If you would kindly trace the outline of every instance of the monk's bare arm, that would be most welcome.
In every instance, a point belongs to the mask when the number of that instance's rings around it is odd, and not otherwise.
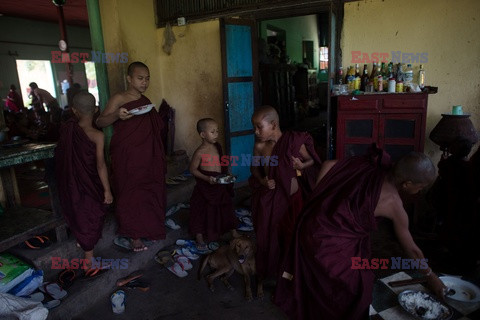
[[[104,156],[104,135],[102,131],[95,130],[94,139],[96,146],[96,153],[97,171],[104,189],[104,203],[108,204],[112,203],[113,199],[108,178],[108,172]]]
[[[134,117],[125,109],[120,106],[124,104],[124,97],[120,94],[116,94],[109,100],[105,108],[96,121],[96,125],[101,128],[107,127],[112,124],[119,119],[124,120]]]
[[[327,173],[338,161],[339,160],[328,160],[323,162],[317,179],[316,184],[317,186],[323,178]]]
[[[298,158],[294,157],[292,157],[293,163],[293,168],[298,170],[302,170],[307,168],[313,165],[314,161],[312,157],[307,150],[304,144],[302,144],[299,150],[300,155],[303,160],[303,161]]]
[[[403,249],[408,257],[414,259],[425,259],[424,255],[420,248],[416,245],[408,228],[409,223],[408,216],[399,197],[398,199],[391,201],[389,205],[390,209],[384,214],[378,214],[392,220],[395,233]],[[432,270],[427,265],[427,269],[421,270],[427,277],[428,284],[430,288],[439,298],[444,299],[444,290],[445,286]]]
[[[192,158],[189,168],[189,170],[192,174],[194,176],[197,178],[201,179],[211,184],[215,183],[214,177],[212,177],[202,174],[198,169],[200,166],[202,161],[202,157],[203,149],[199,148],[195,151],[195,152]]]

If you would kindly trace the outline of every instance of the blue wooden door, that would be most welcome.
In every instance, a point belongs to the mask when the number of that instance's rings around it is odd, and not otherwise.
[[[222,64],[225,119],[225,131],[226,153],[238,161],[231,162],[231,170],[233,174],[238,176],[237,182],[245,182],[250,175],[249,161],[253,152],[254,134],[251,122],[251,117],[257,102],[257,66],[255,38],[256,28],[255,21],[235,19],[221,19]]]

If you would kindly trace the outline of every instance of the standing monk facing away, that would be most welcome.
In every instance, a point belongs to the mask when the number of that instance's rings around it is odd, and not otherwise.
[[[253,152],[254,158],[251,165],[251,175],[249,182],[252,189],[252,214],[257,243],[256,264],[257,272],[261,278],[275,277],[279,271],[280,262],[282,261],[293,234],[296,218],[302,207],[302,194],[307,190],[302,190],[300,184],[301,180],[310,180],[310,185],[303,183],[310,189],[315,183],[316,173],[320,166],[320,160],[313,147],[313,140],[309,133],[289,131],[282,133],[279,124],[279,115],[272,106],[262,106],[255,111],[252,117],[252,122],[255,132],[256,140]],[[296,175],[299,171],[302,176],[300,180]]]
[[[126,91],[116,94],[109,100],[105,109],[99,117],[96,122],[99,127],[104,127],[113,124],[114,132],[111,140],[110,151],[112,166],[113,189],[116,199],[116,215],[119,225],[118,234],[131,239],[131,246],[134,251],[142,251],[148,249],[141,239],[157,240],[165,238],[165,226],[166,190],[165,181],[166,163],[163,142],[160,134],[163,124],[155,107],[147,113],[136,115],[129,113],[132,109],[151,104],[150,100],[143,95],[148,87],[150,78],[148,66],[140,62],[132,62],[128,68],[128,87]]]
[[[339,161],[333,160],[324,162],[319,177],[319,182],[301,214],[297,225],[293,244],[286,260],[285,271],[277,284],[275,302],[292,319],[312,319],[345,320],[368,319],[374,283],[374,276],[371,270],[355,268],[352,261],[359,258],[370,259],[370,244],[369,233],[376,228],[375,217],[384,217],[392,220],[396,235],[407,256],[414,259],[424,259],[424,255],[414,242],[408,228],[408,216],[403,206],[399,191],[414,195],[430,184],[435,178],[435,169],[430,159],[422,153],[412,152],[401,158],[391,169],[388,155],[377,149],[366,156],[349,158]],[[427,265],[427,269],[419,270],[427,276],[428,285],[438,296],[443,297],[443,284]]]

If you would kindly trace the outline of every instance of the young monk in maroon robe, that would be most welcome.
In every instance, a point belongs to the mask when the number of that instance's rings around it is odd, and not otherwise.
[[[217,184],[215,177],[221,174],[226,174],[229,168],[225,165],[221,166],[222,149],[218,141],[218,125],[212,118],[205,118],[197,121],[197,130],[202,139],[202,143],[197,149],[193,155],[189,170],[196,177],[196,184],[191,197],[190,202],[189,233],[196,237],[197,248],[200,252],[208,249],[205,240],[211,241],[215,241],[222,235],[231,230],[233,237],[239,237],[235,227],[238,222],[235,216],[232,199],[233,195],[233,184]]]
[[[297,216],[302,207],[302,192],[297,175],[300,171],[303,178],[310,176],[317,177],[315,169],[319,169],[320,160],[313,147],[313,140],[308,133],[300,132],[289,132],[282,133],[279,126],[279,119],[278,114],[272,106],[264,106],[257,109],[252,117],[252,121],[257,139],[253,151],[254,157],[251,167],[252,176],[249,181],[252,191],[252,216],[257,240],[256,266],[258,275],[262,278],[271,276],[275,277],[279,271],[280,263],[284,256],[292,237]],[[314,183],[316,179],[308,179]]]
[[[128,91],[116,94],[109,100],[105,109],[99,117],[96,122],[99,127],[104,127],[113,124],[114,132],[111,140],[110,151],[112,166],[113,189],[116,199],[116,215],[119,225],[118,234],[131,239],[131,246],[134,251],[142,251],[147,249],[141,238],[154,240],[165,238],[165,225],[166,190],[165,181],[166,164],[163,144],[161,135],[163,124],[155,108],[147,113],[136,115],[128,112],[135,108],[151,104],[150,100],[142,95],[148,87],[150,78],[148,66],[140,62],[134,62],[128,66]]]
[[[92,127],[93,116],[96,111],[95,100],[94,96],[83,90],[74,97],[72,110],[75,116],[62,125],[59,140],[55,152],[55,169],[61,207],[66,221],[78,243],[85,252],[85,259],[91,263],[94,247],[101,236],[106,208],[106,204],[111,204],[113,199],[108,179],[107,169],[104,158],[104,133]]]
[[[370,156],[354,157],[339,161],[327,161],[323,164],[318,184],[301,214],[296,229],[294,243],[288,256],[285,271],[277,284],[275,303],[293,319],[314,319],[343,320],[368,319],[369,306],[372,301],[372,295],[374,276],[371,270],[355,268],[352,258],[370,259],[370,248],[369,233],[376,228],[375,217],[385,217],[391,219],[397,236],[408,257],[415,259],[424,259],[423,253],[414,242],[408,228],[408,218],[399,195],[399,190],[408,194],[416,194],[435,179],[435,169],[430,159],[423,154],[412,152],[398,161],[393,169],[388,168],[389,156],[377,149]],[[443,298],[443,282],[429,268],[418,270],[428,277],[428,284],[435,294]]]

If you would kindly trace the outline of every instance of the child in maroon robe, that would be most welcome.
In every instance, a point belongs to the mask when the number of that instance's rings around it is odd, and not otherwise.
[[[91,262],[94,247],[101,236],[106,209],[106,204],[111,204],[113,199],[108,180],[108,175],[104,157],[104,136],[103,132],[93,128],[93,116],[96,111],[95,97],[86,91],[78,93],[73,101],[74,105],[72,109],[76,117],[64,123],[61,128],[61,134],[55,152],[55,169],[61,207],[66,221],[78,243],[85,252],[85,259]]]
[[[397,162],[394,168],[390,170],[388,155],[377,149],[375,153],[362,157],[354,157],[339,161],[327,161],[323,164],[319,177],[319,182],[301,214],[297,225],[293,244],[286,260],[285,271],[277,283],[275,302],[292,319],[313,319],[344,320],[368,319],[369,306],[372,300],[374,278],[372,270],[353,268],[353,258],[370,259],[370,248],[369,233],[376,228],[375,217],[385,217],[391,219],[397,236],[408,257],[415,259],[424,259],[422,251],[416,246],[408,229],[408,218],[399,195],[400,190],[408,194],[416,194],[432,182],[435,177],[435,169],[430,159],[423,154],[413,152],[405,156]],[[429,267],[418,271],[425,273],[429,285],[435,294],[443,298],[443,284]]]
[[[110,146],[110,152],[112,164],[112,173],[113,189],[116,199],[115,211],[119,226],[118,233],[122,236],[130,239],[130,248],[137,252],[148,249],[141,239],[148,239],[152,240],[165,239],[165,226],[166,188],[165,182],[166,164],[164,149],[161,133],[163,129],[163,124],[159,115],[155,108],[147,112],[139,112],[129,112],[133,109],[151,104],[150,100],[142,95],[148,87],[150,76],[148,67],[140,62],[132,62],[128,68],[128,91],[116,94],[109,100],[105,109],[100,115],[96,122],[97,126],[102,128],[113,124],[114,130]]]
[[[226,165],[221,165],[221,160],[223,155],[221,146],[218,142],[218,125],[212,118],[206,118],[197,121],[197,130],[202,139],[202,143],[197,149],[193,155],[189,170],[196,177],[196,184],[191,197],[190,204],[189,233],[196,237],[197,248],[200,252],[207,250],[205,240],[212,241],[216,240],[225,233],[231,230],[233,237],[237,237],[238,235],[235,229],[237,221],[234,212],[232,197],[233,197],[233,184],[217,184],[215,177],[222,173],[226,175],[228,168]]]
[[[307,177],[316,177],[320,164],[320,160],[313,147],[313,140],[308,133],[290,131],[282,133],[279,126],[279,118],[275,109],[270,106],[264,106],[257,109],[252,117],[252,121],[257,139],[253,152],[254,157],[251,168],[252,175],[249,182],[252,189],[252,214],[257,243],[256,264],[257,273],[261,277],[276,276],[292,236],[297,216],[302,207],[302,190],[299,175],[314,185],[316,179]],[[264,163],[267,158],[269,163]]]

